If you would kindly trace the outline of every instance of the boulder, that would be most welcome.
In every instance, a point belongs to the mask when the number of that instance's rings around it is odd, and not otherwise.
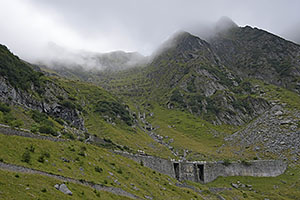
[[[64,194],[71,195],[72,195],[72,193],[65,184],[60,184],[62,185],[57,184],[56,183],[54,187],[58,190],[64,193]]]

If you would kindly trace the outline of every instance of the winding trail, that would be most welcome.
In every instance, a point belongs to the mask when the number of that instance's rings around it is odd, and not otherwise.
[[[99,191],[104,191],[112,193],[117,195],[122,196],[128,197],[134,199],[141,199],[141,198],[135,195],[125,191],[123,189],[115,187],[110,187],[98,184],[94,184],[94,183],[83,180],[79,180],[54,174],[49,173],[42,171],[24,167],[22,166],[10,164],[2,162],[0,162],[0,169],[10,171],[23,173],[36,174],[53,178],[63,181],[67,182],[71,182],[73,183],[91,187]]]

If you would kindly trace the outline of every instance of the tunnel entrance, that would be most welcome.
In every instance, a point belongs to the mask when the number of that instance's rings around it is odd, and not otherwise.
[[[198,169],[199,179],[200,181],[204,181],[204,165],[203,164],[199,164],[197,165]]]
[[[179,163],[173,163],[175,175],[175,177],[178,181],[179,179]]]

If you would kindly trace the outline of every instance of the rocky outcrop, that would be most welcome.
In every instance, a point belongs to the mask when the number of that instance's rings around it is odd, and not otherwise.
[[[62,119],[67,122],[72,126],[74,126],[81,130],[85,130],[84,121],[79,111],[74,108],[69,108],[63,105],[57,97],[58,94],[66,95],[66,91],[61,88],[55,84],[51,82],[47,82],[45,88],[43,98],[38,97],[34,94],[36,91],[33,85],[30,92],[23,90],[19,90],[10,85],[5,78],[0,76],[0,101],[6,102],[11,104],[18,105],[28,109],[37,110],[41,112],[44,112],[54,117]]]

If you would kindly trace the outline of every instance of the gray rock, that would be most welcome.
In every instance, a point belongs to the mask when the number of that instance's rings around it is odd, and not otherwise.
[[[65,184],[61,184],[59,187],[59,190],[65,194],[72,195],[72,193]]]
[[[55,184],[54,186],[58,191],[60,186],[59,184]]]
[[[239,188],[239,185],[234,183],[231,183],[231,186],[237,189]]]
[[[153,198],[149,196],[145,195],[144,197],[147,199],[152,200]]]

